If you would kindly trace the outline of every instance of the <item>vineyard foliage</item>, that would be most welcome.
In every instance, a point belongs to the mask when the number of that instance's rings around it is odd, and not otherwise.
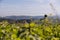
[[[35,23],[37,22],[32,21],[29,23],[25,22],[27,23],[15,23],[11,24],[6,21],[4,21],[0,22],[0,40],[60,40],[60,24],[58,22],[54,23],[52,21],[54,20],[50,20],[47,19],[39,21],[39,23]]]

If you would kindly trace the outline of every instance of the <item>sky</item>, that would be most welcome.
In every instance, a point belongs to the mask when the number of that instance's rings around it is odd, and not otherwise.
[[[55,11],[57,14],[58,16],[60,12],[60,0],[0,0],[0,16],[9,16],[14,15],[18,16],[22,15],[33,16],[38,16],[42,15],[47,14],[49,15],[50,13],[54,15],[55,14],[53,9],[51,8],[50,3],[52,3],[54,8],[57,9]]]

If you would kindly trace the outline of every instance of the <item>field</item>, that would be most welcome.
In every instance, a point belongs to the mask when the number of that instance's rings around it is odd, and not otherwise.
[[[26,23],[15,23],[11,24],[6,21],[7,20],[0,22],[0,40],[60,40],[60,23],[58,23],[57,19],[55,23],[53,23],[53,20],[43,19],[45,20],[39,20],[38,22],[34,21],[29,22],[31,23],[24,22]]]

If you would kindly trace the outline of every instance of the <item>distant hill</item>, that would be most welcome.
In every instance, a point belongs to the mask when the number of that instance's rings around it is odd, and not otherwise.
[[[17,20],[28,19],[32,19],[30,18],[35,19],[40,19],[45,17],[43,16],[7,16],[3,18],[10,19]]]
[[[31,19],[36,20],[44,20],[44,16],[7,16],[5,17],[0,17],[0,21],[2,21],[6,20],[10,23],[13,23],[18,21],[19,22],[23,22],[25,19],[29,24],[31,20]],[[48,17],[49,21],[51,19],[54,21],[52,22],[56,22],[57,18],[56,20],[56,16],[50,16]],[[60,22],[60,18],[58,21]]]
[[[44,19],[44,16],[8,16],[4,17],[0,17],[0,20],[22,20],[27,19],[25,20],[34,19],[35,20]],[[48,18],[50,19],[54,19],[55,21],[56,17],[57,16],[51,16],[53,17],[49,16]]]
[[[19,22],[23,23],[24,21],[24,20],[29,23],[31,22],[31,19],[35,20],[39,20],[44,18],[44,16],[7,16],[5,17],[0,17],[0,21],[2,21],[6,20],[10,23],[13,23],[16,22],[14,23]]]

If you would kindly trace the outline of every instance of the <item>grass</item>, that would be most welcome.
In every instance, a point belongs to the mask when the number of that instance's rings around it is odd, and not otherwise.
[[[16,23],[10,24],[6,21],[4,21],[0,22],[0,40],[60,40],[60,24],[56,22],[57,23],[53,23],[53,20],[43,19],[45,20],[37,21],[41,23],[37,23],[33,21],[30,23],[25,22],[27,23]]]

